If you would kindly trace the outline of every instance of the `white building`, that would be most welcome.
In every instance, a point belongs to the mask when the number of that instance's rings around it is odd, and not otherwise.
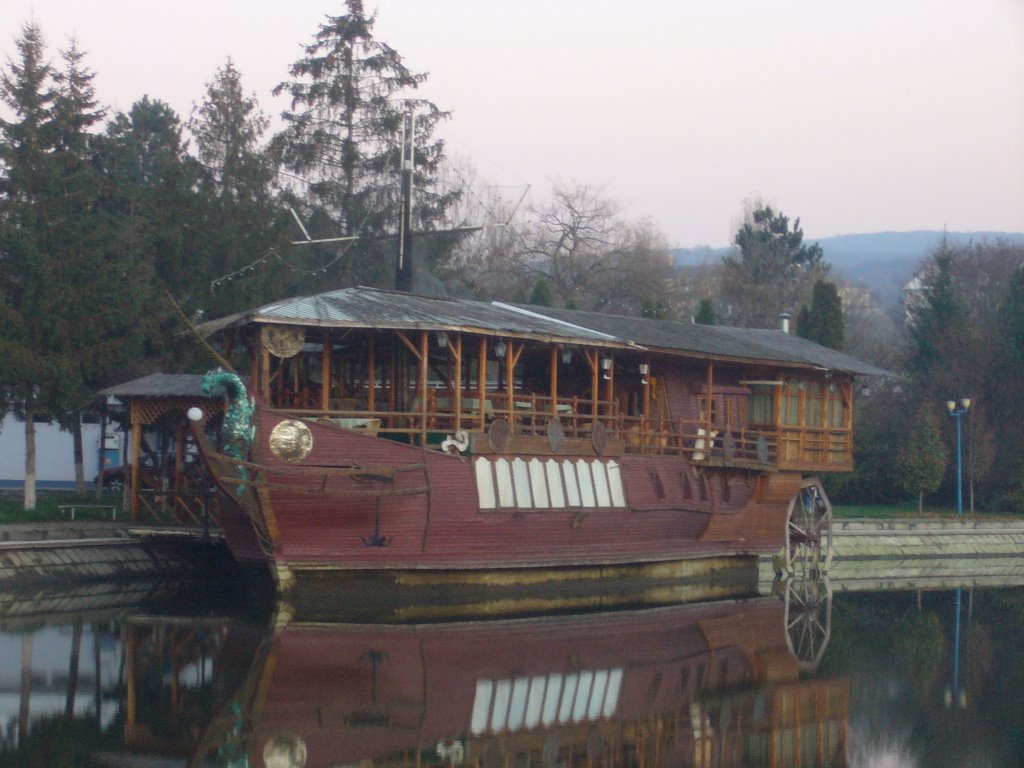
[[[57,423],[36,421],[36,466],[37,488],[73,488],[75,481],[73,434],[61,429]],[[25,436],[24,423],[11,414],[6,414],[0,426],[0,487],[22,487],[25,475]],[[100,423],[82,423],[85,478],[91,482],[97,474],[99,463]],[[121,463],[121,433],[112,429],[117,425],[108,425],[107,447],[108,466],[115,466]]]

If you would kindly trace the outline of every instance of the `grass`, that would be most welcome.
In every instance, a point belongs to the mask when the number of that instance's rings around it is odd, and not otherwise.
[[[101,499],[97,500],[94,490],[82,496],[74,491],[41,490],[37,492],[37,503],[35,511],[27,512],[23,509],[23,494],[21,489],[5,489],[0,492],[0,524],[9,523],[46,522],[65,521],[69,519],[68,515],[60,510],[60,506],[70,504],[115,506],[120,513],[122,500],[120,492],[103,491]],[[87,509],[76,510],[75,520],[111,520],[109,510]]]
[[[855,505],[833,504],[833,513],[836,518],[843,519],[865,518],[880,519],[910,518],[923,519],[949,519],[957,517],[956,508],[950,508],[925,506],[923,512],[919,513],[916,502],[908,501],[903,503],[884,505]],[[988,513],[977,509],[973,517],[982,517],[993,520],[1004,519],[1021,520],[1020,515]],[[964,517],[971,517],[970,512],[965,509]]]

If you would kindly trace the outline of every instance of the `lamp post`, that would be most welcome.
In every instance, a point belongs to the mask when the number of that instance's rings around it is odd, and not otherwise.
[[[971,402],[969,398],[962,398],[958,404],[955,400],[950,400],[946,403],[950,416],[956,418],[956,430],[957,436],[956,440],[957,452],[957,512],[958,516],[962,516],[963,511],[962,494],[962,452],[961,429],[961,417],[967,413]]]

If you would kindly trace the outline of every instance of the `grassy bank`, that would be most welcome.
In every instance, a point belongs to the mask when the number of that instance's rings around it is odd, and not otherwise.
[[[0,523],[52,522],[70,519],[68,513],[61,510],[61,506],[72,505],[98,505],[115,506],[120,514],[122,498],[120,492],[104,491],[98,501],[93,490],[82,496],[74,491],[39,490],[37,494],[37,505],[35,511],[27,512],[23,510],[23,492],[19,489],[5,489],[0,492]],[[76,509],[75,520],[111,520],[110,510],[92,509]]]

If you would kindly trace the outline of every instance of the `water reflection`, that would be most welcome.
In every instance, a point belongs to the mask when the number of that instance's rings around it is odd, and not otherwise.
[[[141,756],[160,756],[166,765],[336,768],[400,766],[599,766],[608,767],[1021,765],[1022,745],[1019,687],[1024,678],[1024,590],[964,591],[960,646],[956,644],[955,592],[842,594],[833,601],[826,585],[783,585],[764,597],[586,615],[471,621],[414,626],[295,621],[286,609],[263,619],[181,617],[145,604],[116,617],[96,613],[54,624],[0,623],[0,711],[4,729],[0,765],[130,765]],[[946,707],[943,694],[954,686],[966,693],[964,708]]]

